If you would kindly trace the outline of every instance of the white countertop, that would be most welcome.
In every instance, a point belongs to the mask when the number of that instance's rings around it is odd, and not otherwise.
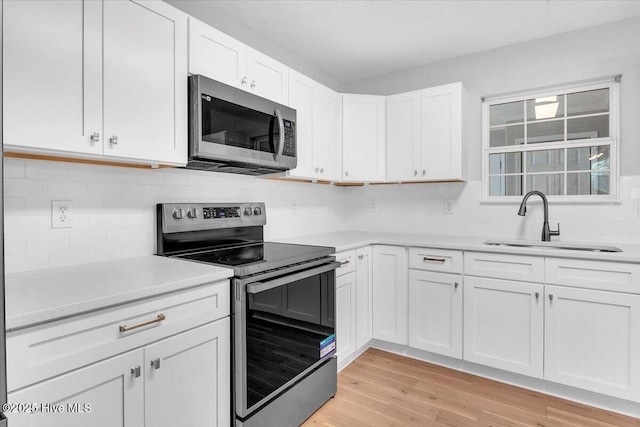
[[[338,252],[374,244],[402,246],[426,247],[470,251],[554,257],[634,263],[640,263],[640,245],[610,244],[605,245],[619,247],[623,252],[596,252],[580,250],[572,250],[543,247],[522,247],[485,245],[484,242],[490,240],[509,240],[505,239],[435,235],[360,231],[350,231],[346,230],[321,234],[299,236],[277,240],[281,242],[335,247]]]
[[[233,270],[214,266],[151,255],[146,256],[12,274],[8,274],[5,279],[6,329],[12,330],[104,308],[172,292],[233,277]]]

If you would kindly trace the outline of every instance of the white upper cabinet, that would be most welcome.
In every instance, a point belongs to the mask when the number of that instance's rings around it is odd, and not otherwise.
[[[246,90],[260,96],[285,105],[289,105],[289,70],[287,66],[257,51],[235,39],[202,22],[190,17],[189,22],[189,73],[202,75],[229,85]]]
[[[102,100],[101,73],[102,39],[101,2],[84,2],[79,0],[62,2],[22,1],[7,1],[3,6],[3,134],[5,149],[32,149],[56,152],[72,152],[102,155]]]
[[[154,164],[185,165],[187,152],[186,15],[161,1],[128,1],[110,2],[73,0],[64,2],[43,2],[39,1],[7,2],[4,6],[3,97],[5,150],[96,159],[115,159],[127,162]]]
[[[461,82],[394,95],[387,97],[387,181],[422,181],[459,180],[463,179],[462,162],[462,123],[463,89]]]
[[[376,181],[380,182],[385,180],[385,131],[386,125],[385,110],[386,98],[382,96],[343,94],[343,169],[342,180],[347,182],[352,181]]]
[[[104,61],[103,67],[105,155],[135,159],[147,159],[163,163],[186,163],[187,150],[186,145],[187,126],[186,113],[187,98],[186,45],[186,15],[163,2],[105,1],[103,5]]]
[[[336,180],[341,177],[338,171],[339,157],[339,148],[341,137],[341,126],[342,106],[339,94],[299,73],[291,70],[289,84],[290,107],[296,109],[297,155],[298,164],[295,170],[290,171],[289,176],[322,180]]]
[[[462,83],[456,83],[421,90],[421,168],[420,174],[424,180],[457,180],[462,179]]]
[[[387,168],[386,175],[387,181],[408,181],[422,179],[420,159],[421,128],[420,130],[421,120],[420,114],[421,108],[421,91],[414,91],[387,97],[386,103],[387,111],[387,127],[386,160]]]

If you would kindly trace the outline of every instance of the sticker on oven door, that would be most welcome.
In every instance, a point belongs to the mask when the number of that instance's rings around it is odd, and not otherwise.
[[[335,334],[333,334],[328,337],[322,341],[320,343],[320,358],[322,358],[332,353],[335,349],[336,344],[335,343]]]

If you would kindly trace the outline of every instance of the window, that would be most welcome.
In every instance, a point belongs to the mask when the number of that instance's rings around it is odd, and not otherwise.
[[[617,81],[610,80],[584,85],[573,85],[542,92],[529,93],[513,96],[483,100],[483,201],[519,201],[523,195],[532,190],[539,190],[551,199],[569,201],[609,201],[617,199],[618,167],[617,163],[618,139]]]

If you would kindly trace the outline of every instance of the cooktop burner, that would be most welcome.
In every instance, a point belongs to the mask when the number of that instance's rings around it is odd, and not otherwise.
[[[233,267],[236,276],[244,276],[326,256],[332,253],[331,248],[303,245],[266,242],[256,242],[256,243],[220,249],[202,251],[179,255],[176,257],[195,261],[223,266]]]

